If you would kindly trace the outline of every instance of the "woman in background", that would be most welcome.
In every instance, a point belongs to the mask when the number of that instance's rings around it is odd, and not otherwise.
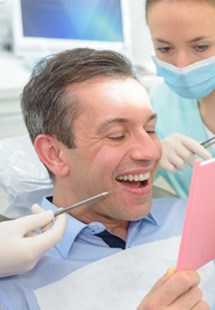
[[[163,149],[163,157],[161,163],[161,168],[159,172],[175,191],[177,195],[184,198],[188,195],[192,172],[192,167],[184,164],[188,162],[192,166],[194,162],[194,153],[208,160],[211,156],[199,143],[215,135],[215,0],[146,0],[146,17],[153,43],[156,57],[153,58],[159,76],[163,77],[165,83],[160,84],[151,95],[151,99],[154,110],[158,113],[157,134],[162,141]],[[209,148],[213,156],[215,153],[215,148]],[[175,171],[177,169],[183,171]]]

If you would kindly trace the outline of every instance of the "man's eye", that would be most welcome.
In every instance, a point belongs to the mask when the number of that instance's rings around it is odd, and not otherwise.
[[[121,135],[116,135],[110,136],[107,138],[113,141],[120,141],[124,139],[125,138],[125,134],[119,134]]]
[[[150,135],[156,134],[156,132],[153,128],[153,130],[147,130],[146,132]]]

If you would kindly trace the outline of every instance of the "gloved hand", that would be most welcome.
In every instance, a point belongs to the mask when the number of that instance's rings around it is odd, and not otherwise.
[[[213,157],[200,143],[195,140],[184,135],[175,133],[167,137],[161,141],[162,148],[163,152],[160,163],[160,168],[167,170],[169,172],[175,172],[177,168],[179,170],[183,170],[185,166],[185,162],[192,166],[193,166],[196,158],[195,155],[202,157],[204,159],[209,159]]]
[[[32,209],[36,214],[29,215],[18,219],[2,222],[0,224],[0,277],[18,274],[26,272],[34,267],[41,257],[43,253],[59,241],[63,235],[66,225],[66,218],[65,214],[59,215],[53,222],[54,215],[52,211],[45,211],[36,204]],[[41,233],[35,233],[35,228],[45,228],[41,230]]]

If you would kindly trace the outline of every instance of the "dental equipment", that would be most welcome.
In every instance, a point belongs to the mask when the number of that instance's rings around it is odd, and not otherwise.
[[[204,148],[208,148],[209,147],[215,143],[215,136],[213,136],[213,137],[201,143],[201,144]]]
[[[119,188],[104,192],[101,193],[86,199],[71,205],[65,208],[61,208],[53,213],[55,217],[61,214],[69,211],[80,206],[84,205],[106,196],[118,191],[122,189],[121,187]]]

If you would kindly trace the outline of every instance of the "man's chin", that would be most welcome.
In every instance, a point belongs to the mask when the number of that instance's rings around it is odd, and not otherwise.
[[[136,205],[129,208],[129,221],[136,221],[141,219],[145,217],[150,213],[151,209],[151,198],[149,202],[149,199],[148,201],[141,204]]]

